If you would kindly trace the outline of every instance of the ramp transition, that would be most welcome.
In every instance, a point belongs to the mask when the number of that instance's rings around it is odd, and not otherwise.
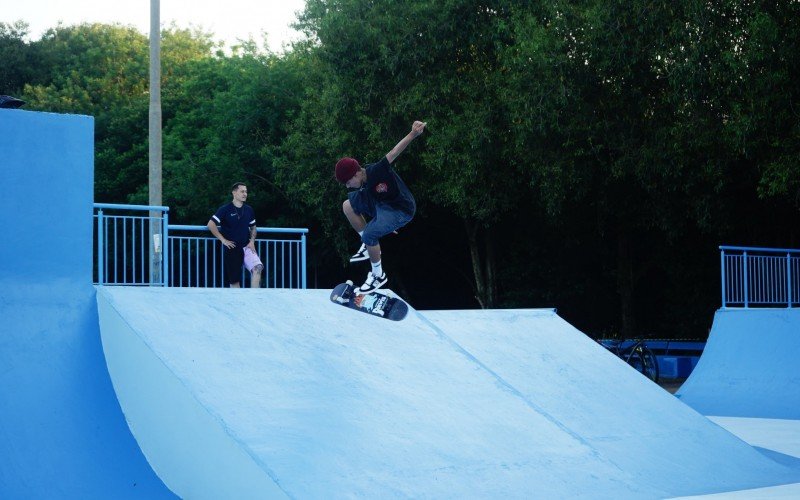
[[[132,431],[153,469],[171,490],[183,497],[274,497],[313,498],[351,496],[378,497],[496,497],[659,498],[751,488],[799,481],[800,471],[773,462],[662,391],[550,311],[411,312],[404,322],[390,322],[329,304],[327,290],[225,290],[104,287],[97,295],[103,345],[111,378]]]
[[[704,415],[740,417],[752,417],[800,420],[800,309],[721,309],[716,312],[711,332],[703,354],[693,372],[676,394],[679,399]]]

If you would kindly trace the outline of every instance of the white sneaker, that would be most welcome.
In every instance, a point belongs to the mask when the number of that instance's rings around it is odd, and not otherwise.
[[[369,259],[368,252],[366,246],[363,242],[358,251],[350,257],[350,262],[357,262]]]
[[[360,287],[356,289],[356,293],[360,295],[372,293],[379,288],[385,285],[388,281],[385,271],[382,276],[376,278],[371,272],[369,272],[366,281]]]

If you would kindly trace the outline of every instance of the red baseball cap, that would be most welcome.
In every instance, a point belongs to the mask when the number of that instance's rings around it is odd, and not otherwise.
[[[338,161],[335,167],[335,178],[341,183],[347,183],[358,171],[361,168],[357,160],[346,156]]]

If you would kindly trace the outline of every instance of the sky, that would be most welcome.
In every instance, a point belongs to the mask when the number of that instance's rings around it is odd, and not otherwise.
[[[229,0],[214,2],[207,0],[160,0],[161,27],[169,26],[172,20],[179,28],[198,27],[214,33],[214,40],[223,40],[228,48],[235,43],[237,38],[247,39],[251,35],[260,46],[263,32],[267,32],[267,41],[271,51],[279,53],[287,42],[301,38],[301,34],[288,27],[295,19],[296,13],[304,8],[305,0]],[[30,28],[30,39],[38,39],[45,30],[56,26],[60,20],[67,26],[84,22],[119,23],[135,26],[141,33],[150,34],[150,0],[23,0],[15,3],[14,8],[4,9],[0,13],[0,22],[11,23],[20,20],[27,22]]]

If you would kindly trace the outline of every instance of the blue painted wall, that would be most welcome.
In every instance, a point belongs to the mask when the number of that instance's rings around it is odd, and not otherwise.
[[[691,375],[675,395],[682,401],[704,415],[800,420],[800,309],[775,308],[719,309],[715,315],[713,326],[704,352]]]
[[[91,117],[0,109],[0,211],[3,215],[3,239],[0,245],[0,498],[160,498],[172,496],[150,468],[127,427],[108,376],[101,347],[94,290],[92,282],[93,121]]]

